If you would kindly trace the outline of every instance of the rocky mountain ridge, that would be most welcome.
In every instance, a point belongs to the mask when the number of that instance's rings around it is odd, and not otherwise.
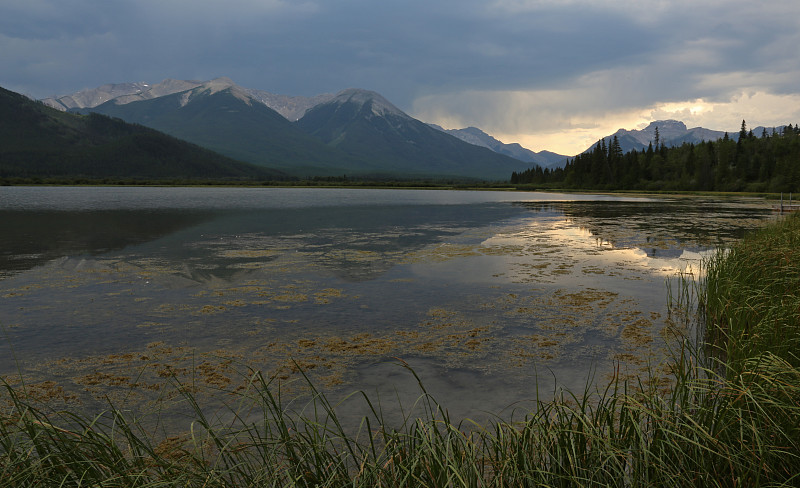
[[[647,148],[652,143],[655,147],[657,129],[659,144],[667,146],[679,146],[685,143],[697,143],[716,140],[724,136],[725,131],[717,131],[699,127],[688,129],[684,122],[675,120],[660,120],[651,122],[648,126],[642,129],[632,130],[620,129],[613,134],[602,138],[608,147],[616,136],[624,153],[633,150],[640,151]],[[592,150],[596,144],[587,148],[584,152]]]
[[[93,108],[112,100],[119,104],[125,104],[130,102],[157,98],[192,89],[204,84],[199,81],[167,79],[157,84],[151,85],[143,82],[112,84],[106,84],[96,88],[83,90],[67,95],[50,97],[40,100],[44,104],[62,111],[73,109]]]
[[[238,86],[234,81],[226,77],[221,77],[206,81],[166,79],[159,83],[151,85],[143,82],[112,84],[108,84],[92,89],[82,90],[72,94],[45,98],[40,101],[49,106],[61,110],[91,109],[110,101],[120,105],[167,96],[199,88],[204,91],[209,90],[212,94],[224,89],[232,88],[276,111],[292,122],[302,117],[309,108],[334,98],[334,94],[323,94],[311,97],[277,95],[263,90],[251,89]]]

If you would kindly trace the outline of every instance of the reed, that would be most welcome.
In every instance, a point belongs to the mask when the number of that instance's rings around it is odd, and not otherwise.
[[[800,215],[791,215],[752,234],[729,249],[718,251],[708,265],[704,314],[709,355],[718,358],[726,364],[730,373],[739,374],[750,360],[767,353],[777,356],[795,367],[800,366],[800,260]]]
[[[418,402],[399,419],[386,419],[381,404],[357,391],[347,401],[360,401],[367,413],[357,426],[344,426],[336,406],[309,382],[310,395],[301,402],[282,398],[280,386],[256,372],[247,373],[250,387],[237,393],[228,407],[211,416],[185,387],[172,382],[191,412],[192,427],[180,437],[156,437],[156,429],[110,405],[104,414],[89,418],[70,411],[48,411],[5,383],[2,398],[7,403],[0,416],[0,486],[204,487],[333,486],[367,487],[650,486],[689,487],[800,486],[800,369],[797,362],[797,273],[791,247],[800,234],[800,225],[794,217],[749,237],[728,252],[720,252],[706,263],[707,279],[694,289],[687,276],[674,296],[681,304],[699,302],[708,344],[686,337],[670,358],[671,386],[665,389],[656,382],[654,373],[632,381],[613,380],[603,389],[586,388],[583,392],[561,392],[538,400],[528,415],[515,421],[499,418],[486,424],[452,419],[410,368],[419,385]]]
[[[800,464],[800,373],[773,355],[731,381],[685,364],[676,368],[676,385],[668,396],[641,382],[634,387],[618,381],[604,391],[575,396],[565,393],[537,405],[537,409],[519,422],[496,421],[487,426],[452,422],[445,409],[424,392],[419,397],[425,413],[394,429],[381,419],[380,410],[364,395],[362,399],[372,410],[355,433],[346,431],[338,421],[335,408],[319,393],[299,411],[283,404],[273,386],[255,374],[251,392],[225,421],[209,419],[197,404],[193,428],[185,436],[156,440],[115,408],[91,420],[65,412],[44,414],[6,387],[14,406],[4,414],[0,431],[0,478],[4,486],[117,486],[121,487],[200,486],[234,487],[253,486],[464,486],[792,486],[799,482]]]

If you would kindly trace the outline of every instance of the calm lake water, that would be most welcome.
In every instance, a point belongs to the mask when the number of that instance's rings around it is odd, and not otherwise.
[[[42,188],[0,187],[0,374],[14,385],[24,381],[31,392],[43,400],[101,408],[106,399],[143,409],[161,395],[163,383],[171,377],[209,397],[243,387],[249,371],[259,370],[287,390],[302,390],[297,369],[302,369],[321,390],[340,396],[360,388],[370,394],[411,402],[420,393],[413,376],[400,365],[403,360],[415,370],[431,393],[457,416],[510,412],[537,396],[537,388],[551,393],[559,384],[581,392],[587,382],[605,383],[613,371],[630,376],[661,367],[665,346],[681,328],[668,320],[666,280],[687,269],[695,274],[704,251],[725,245],[770,217],[769,205],[763,200],[678,198],[627,198],[593,195],[417,190],[185,188]]]

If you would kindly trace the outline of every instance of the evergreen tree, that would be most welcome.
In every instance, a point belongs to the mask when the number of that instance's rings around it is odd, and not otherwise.
[[[618,135],[614,135],[612,142],[609,148],[609,161],[617,162],[622,160],[623,152],[617,136]]]
[[[646,150],[622,152],[618,137],[612,137],[608,143],[602,139],[598,141],[593,150],[576,156],[562,168],[550,171],[535,167],[521,173],[512,174],[513,182],[521,184],[530,183],[545,185],[550,188],[620,190],[670,190],[799,192],[800,187],[800,125],[789,124],[781,129],[780,135],[768,136],[764,129],[760,138],[752,137],[743,120],[742,129],[747,132],[736,141],[727,134],[721,139],[695,145],[687,143],[677,147],[663,146],[659,133],[657,150],[651,142]]]

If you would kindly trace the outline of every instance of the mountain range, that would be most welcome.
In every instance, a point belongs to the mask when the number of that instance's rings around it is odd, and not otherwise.
[[[645,128],[638,130],[630,130],[620,129],[612,135],[602,138],[608,147],[616,135],[623,152],[628,152],[632,150],[640,151],[647,148],[651,144],[655,145],[656,137],[656,131],[658,131],[659,144],[667,146],[679,146],[686,142],[695,144],[705,141],[712,141],[724,137],[725,132],[712,130],[699,127],[688,129],[683,122],[675,120],[662,120],[652,122]],[[584,152],[592,150],[593,145]]]
[[[0,178],[104,178],[127,179],[248,179],[287,179],[288,175],[277,171],[240,162],[148,128],[95,114],[84,116],[59,111],[19,94],[0,88]]]
[[[277,95],[266,91],[239,87],[230,79],[224,77],[209,81],[181,80],[168,79],[158,84],[134,83],[108,84],[92,89],[83,90],[69,95],[47,98],[40,100],[45,104],[61,110],[71,110],[92,109],[112,100],[117,105],[122,105],[137,101],[149,100],[195,89],[199,87],[232,86],[247,97],[259,102],[274,110],[291,122],[295,122],[304,116],[307,111],[316,106],[331,101],[339,95],[323,94],[311,97]],[[517,143],[505,144],[479,129],[474,127],[459,129],[446,129],[434,124],[428,124],[433,128],[451,135],[465,142],[492,150],[494,152],[505,155],[526,163],[534,163],[544,167],[561,164],[568,157],[548,151],[535,152],[525,148]],[[389,103],[377,94],[381,99],[380,103]],[[105,107],[97,110],[109,111]]]
[[[305,133],[277,112],[257,101],[246,91],[223,79],[204,83],[182,91],[178,91],[158,97],[144,97],[129,102],[130,96],[125,96],[124,100],[113,99],[90,108],[71,109],[79,113],[98,113],[149,127],[181,139],[197,144],[235,159],[264,167],[283,168],[295,176],[342,174],[342,168],[360,164],[347,156]]]
[[[224,77],[206,82],[170,80],[152,86],[141,84],[111,85],[62,97],[47,99],[43,103],[80,113],[99,113],[149,127],[239,160],[280,170],[298,177],[346,175],[380,178],[463,178],[487,180],[506,180],[512,172],[527,169],[529,163],[463,141],[410,117],[376,92],[351,88],[334,95],[321,95],[313,98],[283,97],[241,87]]]
[[[82,113],[95,112],[150,127],[241,161],[278,170],[297,177],[350,175],[366,177],[507,179],[512,172],[528,169],[531,165],[561,167],[569,157],[548,151],[535,152],[516,144],[505,144],[476,127],[448,130],[416,120],[393,105],[378,93],[357,89],[309,97],[291,97],[238,86],[227,77],[207,81],[167,79],[157,84],[133,83],[111,84],[69,95],[44,99],[42,103],[58,109]],[[608,146],[615,135],[624,152],[644,149],[655,140],[656,128],[661,143],[670,146],[718,139],[725,133],[697,127],[689,129],[679,120],[654,121],[642,130],[620,130],[604,138]]]
[[[700,127],[688,129],[683,122],[675,120],[662,120],[652,122],[642,130],[630,130],[620,129],[615,133],[603,139],[607,146],[612,142],[614,136],[617,136],[622,151],[627,152],[633,150],[640,151],[647,148],[651,144],[655,145],[655,134],[657,128],[659,135],[659,143],[669,147],[680,146],[685,143],[697,144],[706,141],[714,141],[724,137],[727,132],[707,129]],[[759,126],[751,129],[755,136],[759,137],[765,132],[781,132],[785,126],[767,127]],[[728,133],[729,139],[738,140],[739,131]],[[591,151],[595,145],[593,145],[584,152]]]

